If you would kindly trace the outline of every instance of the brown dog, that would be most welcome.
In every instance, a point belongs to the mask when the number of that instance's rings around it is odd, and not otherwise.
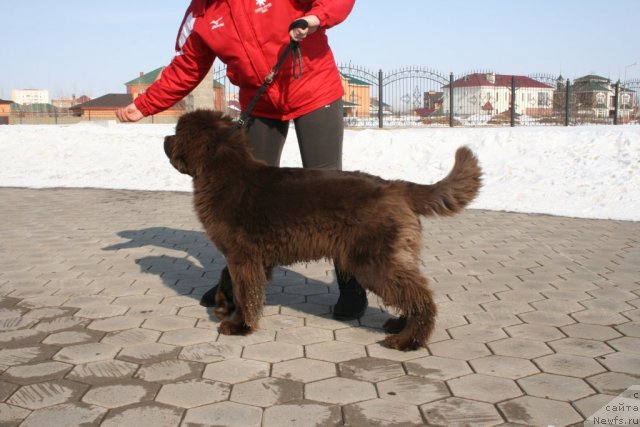
[[[412,350],[424,345],[434,327],[436,307],[426,279],[419,271],[419,254],[421,246],[421,227],[419,215],[452,215],[463,209],[477,194],[481,185],[481,170],[473,153],[466,146],[457,150],[453,168],[447,177],[430,186],[404,181],[388,181],[362,172],[353,172],[270,167],[252,157],[244,130],[237,129],[231,119],[218,112],[199,110],[184,115],[178,120],[175,136],[165,137],[165,151],[175,169],[193,177],[195,210],[209,237],[226,258],[233,287],[235,310],[230,318],[221,322],[219,332],[225,334],[247,334],[257,327],[265,297],[265,288],[272,267],[326,258],[334,260],[336,267],[353,275],[362,286],[378,295],[388,305],[397,307],[403,312],[399,319],[388,322],[386,329],[400,333],[385,337],[385,346],[402,350]]]

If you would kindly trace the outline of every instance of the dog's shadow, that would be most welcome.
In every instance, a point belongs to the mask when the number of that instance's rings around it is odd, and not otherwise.
[[[135,262],[143,273],[156,275],[160,277],[164,285],[174,291],[176,295],[184,295],[198,300],[217,283],[220,273],[226,264],[224,257],[208,239],[204,232],[166,227],[152,227],[136,230],[123,230],[117,234],[127,241],[102,248],[107,251],[122,250],[132,250]],[[279,314],[287,314],[288,310],[293,310],[311,315],[330,316],[331,308],[338,299],[338,288],[334,275],[321,280],[313,279],[287,268],[278,267],[273,270],[272,278],[266,290],[266,299],[265,314],[276,313],[278,304],[283,307]],[[212,309],[207,309],[208,314],[211,320],[217,321]],[[157,255],[153,255],[154,248],[162,248]],[[377,327],[377,324],[365,325]],[[137,250],[139,258],[135,256]]]

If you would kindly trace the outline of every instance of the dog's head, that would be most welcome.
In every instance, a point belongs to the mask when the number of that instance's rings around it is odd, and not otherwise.
[[[201,175],[208,160],[213,158],[222,146],[228,145],[228,141],[240,139],[241,144],[244,137],[242,131],[236,129],[231,119],[220,112],[209,110],[197,110],[182,115],[177,122],[175,135],[166,136],[164,142],[164,150],[172,165],[180,172],[195,177]]]

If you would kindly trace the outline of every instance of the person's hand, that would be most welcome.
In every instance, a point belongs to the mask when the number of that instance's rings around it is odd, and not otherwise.
[[[116,110],[116,116],[120,122],[134,122],[138,121],[144,117],[144,116],[133,102],[127,106]]]
[[[290,30],[289,33],[291,39],[297,42],[301,41],[309,35],[316,31],[320,25],[320,21],[318,17],[314,15],[310,15],[300,18],[308,22],[308,27],[304,29],[300,28],[295,28]]]

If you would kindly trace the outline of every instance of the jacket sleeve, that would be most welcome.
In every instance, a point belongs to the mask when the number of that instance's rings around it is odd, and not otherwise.
[[[320,28],[327,29],[339,24],[345,20],[353,8],[355,0],[316,0],[311,2],[311,8],[305,13],[308,15],[316,15],[320,21]]]
[[[211,50],[196,33],[184,28],[188,23],[186,18],[178,35],[178,42],[176,55],[169,65],[162,71],[160,78],[156,81],[143,93],[136,98],[134,102],[144,116],[152,115],[168,109],[186,96],[204,79],[215,59],[215,55]]]

